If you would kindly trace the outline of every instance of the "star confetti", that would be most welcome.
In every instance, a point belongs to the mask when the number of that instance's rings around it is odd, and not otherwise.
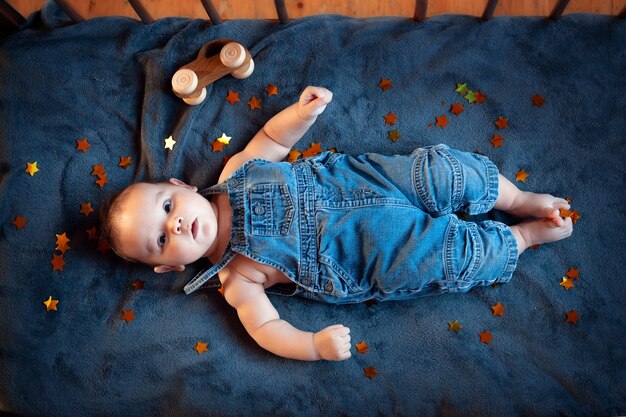
[[[224,133],[222,133],[222,136],[216,139],[219,142],[225,145],[228,145],[232,137],[226,136],[226,134]]]
[[[576,324],[577,320],[581,317],[575,310],[573,310],[566,313],[566,322],[573,323],[571,324]]]
[[[566,274],[568,278],[572,280],[576,280],[579,279],[579,274],[580,270],[570,266],[570,268]]]
[[[398,129],[394,129],[396,130],[390,131],[388,133],[388,139],[393,142],[395,143],[401,136]]]
[[[544,102],[545,102],[544,98],[540,95],[539,94],[535,94],[535,95],[531,97],[532,103],[532,105],[537,107],[541,108]]]
[[[62,271],[65,263],[62,255],[53,254],[53,259],[50,263],[53,265],[52,270],[54,271],[59,270],[57,271]]]
[[[457,83],[455,91],[456,92],[461,93],[459,94],[464,95],[468,92],[467,83],[462,84],[458,83]]]
[[[446,115],[445,114],[441,116],[436,116],[436,121],[437,119],[436,126],[438,126],[442,128],[442,129],[446,127],[446,126],[449,122]]]
[[[364,372],[365,376],[371,379],[372,379],[379,373],[372,367],[366,367],[368,368],[364,368]]]
[[[85,215],[85,217],[88,217],[90,213],[91,213],[95,210],[92,207],[90,202],[86,202],[88,203],[81,203],[81,206],[80,213]]]
[[[321,143],[321,142],[316,143],[312,142],[310,147],[302,152],[302,157],[304,158],[316,155],[322,152]]]
[[[93,227],[89,229],[87,229],[88,239],[89,240],[93,240],[97,239],[97,230],[95,226],[91,226]]]
[[[239,93],[238,92],[234,92],[230,90],[228,92],[228,96],[226,97],[226,101],[227,101],[232,105],[237,102],[240,102],[239,95]]]
[[[565,277],[562,277],[562,281],[559,285],[563,287],[567,291],[571,288],[575,287],[574,286],[573,280],[569,279]]]
[[[30,174],[31,176],[35,176],[33,175],[40,170],[38,169],[37,165],[37,163],[36,161],[32,163],[28,162],[27,163],[27,167],[25,171],[23,172],[26,172]]]
[[[132,164],[132,160],[131,156],[125,157],[120,156],[120,161],[117,165],[125,169]]]
[[[362,342],[355,345],[357,350],[357,353],[366,354],[367,354],[367,350],[369,347],[364,340]]]
[[[398,118],[393,112],[391,112],[382,118],[386,119],[385,120],[385,125],[394,125]]]
[[[18,230],[19,230],[26,227],[26,219],[25,217],[17,216],[16,214],[16,216],[12,223],[16,228]]]
[[[300,152],[296,149],[292,149],[289,153],[288,160],[290,162],[294,162],[303,154]]]
[[[491,334],[488,330],[485,330],[485,331],[479,334],[480,339],[480,343],[490,344],[491,341],[493,337]]]
[[[97,176],[98,180],[95,181],[97,185],[101,188],[106,184],[108,183],[108,181],[106,171],[103,166],[101,162],[100,164],[96,165],[93,165],[93,170],[91,174]]]
[[[46,306],[46,311],[54,310],[57,311],[57,305],[59,301],[60,300],[56,300],[52,299],[52,295],[48,297],[50,298],[42,303]]]
[[[208,344],[208,342],[201,342],[199,340],[194,348],[198,353],[198,355],[200,355],[204,352],[208,352],[207,346]]]
[[[459,116],[464,110],[464,109],[462,105],[462,102],[458,102],[451,105],[451,110],[449,111],[457,116]]]
[[[87,138],[83,138],[82,140],[77,140],[76,143],[77,143],[76,150],[82,151],[82,152],[86,153],[88,148],[92,145],[88,143]]]
[[[136,279],[131,285],[135,291],[136,290],[143,289],[144,287],[145,281],[139,280],[141,279]]]
[[[500,147],[504,145],[503,144],[504,137],[500,135],[494,134],[493,138],[490,141],[492,144],[494,148]]]
[[[135,315],[134,314],[134,310],[124,310],[122,316],[121,320],[124,320],[128,324],[132,321],[136,319]]]
[[[493,316],[503,316],[503,313],[506,307],[504,306],[499,302],[497,304],[491,307],[491,308],[493,311]]]
[[[378,85],[383,91],[384,92],[393,87],[390,79],[387,79],[381,78],[381,80],[379,84]]]
[[[278,95],[278,90],[276,86],[271,83],[265,88],[266,93],[267,91],[268,96],[277,95]]]
[[[571,210],[560,209],[560,216],[564,218],[568,217],[572,218],[573,223],[576,224],[578,220],[582,218],[576,210],[570,211]]]
[[[498,120],[494,122],[498,128],[498,130],[505,129],[503,128],[508,128],[508,118],[503,118],[502,116],[498,116]]]
[[[459,324],[458,320],[453,321],[455,322],[448,322],[449,328],[448,330],[453,331],[455,331],[458,335],[459,330],[464,327]]]
[[[71,249],[69,245],[68,244],[70,240],[71,239],[67,238],[66,233],[64,233],[60,235],[56,234],[55,235],[57,238],[55,250],[57,250],[63,253],[68,250]]]
[[[468,91],[464,97],[468,102],[469,103],[471,104],[476,102],[475,92],[470,90],[468,90]]]
[[[525,182],[527,177],[530,175],[524,171],[526,170],[522,169],[514,174],[516,174],[516,182],[521,181],[521,182]]]
[[[165,139],[165,149],[168,149],[173,150],[174,143],[175,145],[176,143],[171,134],[169,137]]]
[[[476,91],[475,94],[475,100],[477,104],[482,104],[486,102],[486,95],[479,91]]]
[[[249,105],[251,110],[258,109],[262,108],[261,107],[261,100],[253,96],[247,104]]]
[[[217,140],[210,142],[210,144],[212,147],[212,152],[222,152],[222,149],[224,145],[224,143]]]

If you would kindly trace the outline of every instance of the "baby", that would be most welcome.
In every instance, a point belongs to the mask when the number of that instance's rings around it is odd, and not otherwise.
[[[168,183],[136,183],[123,190],[102,214],[103,235],[118,256],[152,265],[155,272],[183,271],[186,265],[204,257],[214,265],[200,273],[185,288],[186,294],[205,286],[222,286],[225,300],[236,309],[244,328],[259,345],[279,356],[303,360],[343,360],[351,357],[350,330],[339,323],[314,333],[300,331],[281,319],[265,291],[301,296],[330,303],[354,303],[370,299],[398,300],[442,292],[465,292],[474,286],[505,282],[511,279],[518,257],[528,246],[562,239],[572,234],[572,219],[559,217],[559,209],[569,209],[569,203],[552,195],[523,192],[499,173],[495,165],[485,156],[453,150],[444,144],[419,148],[409,156],[368,154],[357,157],[327,152],[292,163],[281,162],[332,100],[332,92],[320,87],[306,87],[298,102],[272,117],[241,152],[228,159],[217,185],[202,191],[173,177]],[[517,216],[536,217],[511,227],[493,220],[477,223],[461,221],[453,212],[483,213],[495,208]]]

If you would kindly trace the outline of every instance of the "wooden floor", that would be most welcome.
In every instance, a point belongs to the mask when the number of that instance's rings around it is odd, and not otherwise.
[[[326,13],[341,14],[357,17],[382,16],[413,16],[415,0],[285,0],[290,19],[309,15]],[[273,0],[212,0],[222,19],[253,18],[262,18],[277,19]],[[141,0],[154,19],[171,16],[206,18],[207,15],[199,0]],[[127,0],[68,0],[78,13],[87,18],[111,15],[137,17]],[[532,15],[546,16],[551,12],[557,0],[500,0],[494,15]],[[467,14],[481,16],[487,0],[429,0],[427,16],[449,13]],[[626,6],[626,0],[571,0],[564,14],[584,12],[616,15]],[[25,16],[41,8],[45,0],[7,0],[15,9]]]

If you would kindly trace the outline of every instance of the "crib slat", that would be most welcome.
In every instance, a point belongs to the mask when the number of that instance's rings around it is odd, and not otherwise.
[[[214,25],[218,25],[222,23],[222,20],[219,14],[213,4],[211,0],[201,0],[201,2],[205,9],[211,21]]]
[[[8,3],[3,0],[0,0],[0,28],[5,29],[13,29],[18,27],[25,22],[24,17],[18,12]]]
[[[488,0],[488,1],[483,14],[482,17],[483,20],[488,20],[492,18],[496,8],[498,1],[499,0]]]
[[[558,0],[558,1],[554,8],[549,16],[550,19],[557,19],[561,17],[564,11],[569,3],[570,0]]]
[[[151,16],[147,10],[143,5],[140,0],[128,0],[131,5],[144,24],[150,24],[154,22],[154,20]]]
[[[413,20],[419,22],[423,21],[427,18],[426,17],[428,2],[427,0],[416,0],[415,4],[415,8]]]
[[[55,0],[56,2],[64,11],[71,19],[73,22],[77,23],[81,22],[85,20],[66,0]]]
[[[282,24],[288,23],[289,19],[287,11],[284,0],[274,0],[276,10],[279,21]]]

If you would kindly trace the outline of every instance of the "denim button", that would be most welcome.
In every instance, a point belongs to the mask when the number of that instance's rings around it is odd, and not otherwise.
[[[240,182],[236,179],[232,179],[231,178],[230,183],[232,187],[237,187],[239,183]]]
[[[328,293],[332,293],[333,289],[334,288],[332,283],[329,280],[325,285],[325,289]]]
[[[265,210],[263,206],[259,204],[257,204],[254,209],[254,213],[258,215],[262,215],[265,211]]]
[[[301,283],[305,285],[309,285],[311,283],[310,279],[305,277],[306,278],[302,278]]]

